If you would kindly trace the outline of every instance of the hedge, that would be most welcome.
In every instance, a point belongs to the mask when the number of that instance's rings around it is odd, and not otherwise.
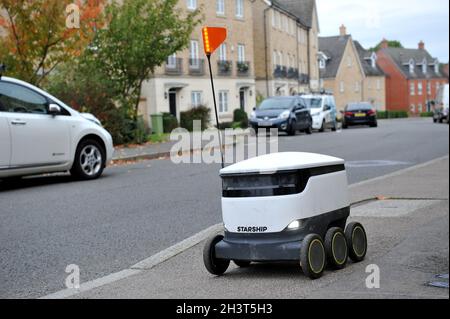
[[[179,124],[177,118],[170,113],[163,113],[163,127],[164,133],[170,133],[175,129],[179,127]]]
[[[421,114],[420,112],[420,117],[425,117],[423,118],[428,117],[433,117],[434,115],[434,113],[432,112],[422,112]]]
[[[377,114],[378,119],[387,119],[404,118],[408,118],[409,116],[408,112],[406,111],[378,111]]]
[[[180,117],[180,127],[181,127],[191,132],[193,131],[193,121],[197,120],[201,120],[201,130],[204,131],[209,127],[211,115],[211,110],[207,107],[203,106],[200,106],[193,108],[189,111],[181,112]]]

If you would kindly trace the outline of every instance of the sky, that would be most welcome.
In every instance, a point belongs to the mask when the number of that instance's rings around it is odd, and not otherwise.
[[[449,0],[317,0],[320,27],[321,31],[320,36],[329,36],[338,35],[340,25],[344,24],[347,28],[347,32],[367,48],[372,47],[379,43],[383,38],[401,41],[404,47],[416,48],[421,40],[425,41],[426,48],[433,57],[437,57],[443,63],[449,62]]]

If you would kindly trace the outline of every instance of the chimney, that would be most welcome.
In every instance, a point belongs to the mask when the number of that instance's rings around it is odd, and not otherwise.
[[[387,39],[383,39],[381,43],[381,49],[387,49],[389,47],[389,43]]]
[[[347,34],[347,29],[345,25],[343,23],[340,27],[340,36],[346,36]]]
[[[425,43],[422,41],[420,41],[418,45],[418,48],[421,50],[425,50]]]

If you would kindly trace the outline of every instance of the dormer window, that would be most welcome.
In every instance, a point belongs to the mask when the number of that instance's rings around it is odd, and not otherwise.
[[[436,74],[437,74],[441,73],[439,71],[439,62],[437,59],[434,64],[434,69]]]
[[[414,60],[410,60],[409,65],[409,71],[412,75],[414,73],[415,65],[415,64]]]
[[[326,63],[325,59],[321,58],[319,60],[319,65],[320,69],[325,69],[326,67]]]
[[[375,53],[374,52],[371,56],[371,64],[372,68],[376,68],[376,65],[377,57]]]
[[[427,73],[428,68],[427,61],[425,58],[422,63],[422,71],[424,74],[428,74]]]

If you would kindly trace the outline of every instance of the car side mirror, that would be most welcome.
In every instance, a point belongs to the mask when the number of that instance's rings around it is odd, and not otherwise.
[[[59,105],[55,104],[49,104],[48,110],[48,114],[55,116],[61,114],[61,109]]]

